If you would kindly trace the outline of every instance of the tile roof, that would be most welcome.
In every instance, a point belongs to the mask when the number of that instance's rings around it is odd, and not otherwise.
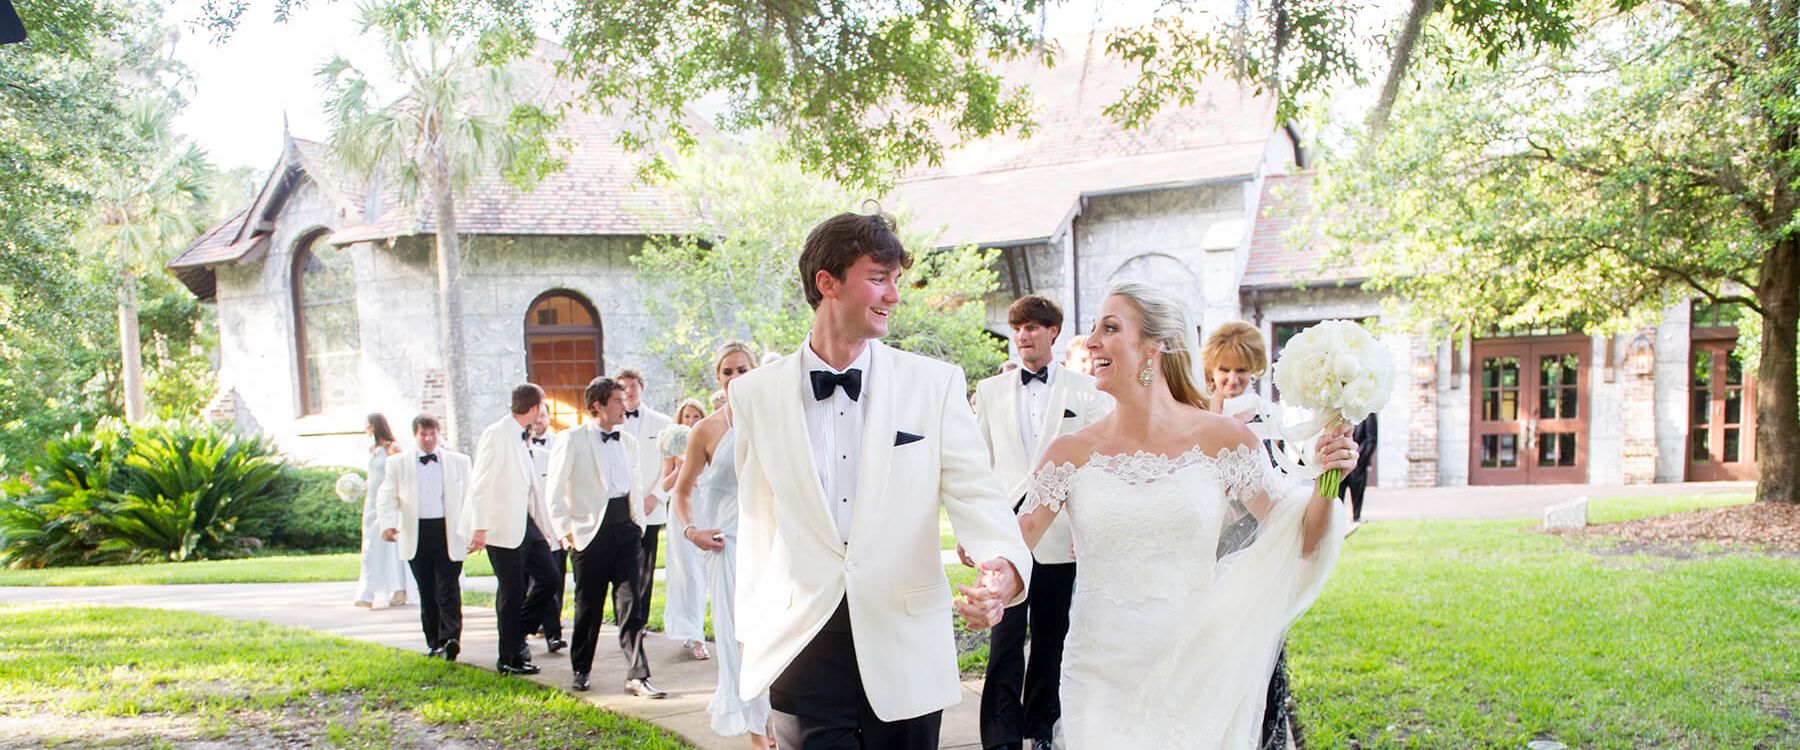
[[[1244,273],[1240,283],[1242,287],[1264,289],[1360,281],[1367,278],[1366,272],[1354,264],[1331,263],[1328,258],[1328,241],[1315,217],[1311,201],[1314,173],[1307,172],[1290,175],[1266,177],[1264,181],[1260,204]]]
[[[912,212],[915,221],[945,228],[941,244],[1016,242],[1053,237],[1081,195],[1188,184],[1226,178],[1255,176],[1270,138],[1276,135],[1273,100],[1222,75],[1204,81],[1191,105],[1170,107],[1139,128],[1126,131],[1103,112],[1139,74],[1133,67],[1105,55],[1098,39],[1076,41],[1055,67],[1047,68],[1035,61],[1015,61],[1001,69],[1007,81],[1027,86],[1034,100],[1036,128],[1029,137],[1004,137],[964,143],[948,149],[942,164],[915,169],[904,177],[894,196]]]

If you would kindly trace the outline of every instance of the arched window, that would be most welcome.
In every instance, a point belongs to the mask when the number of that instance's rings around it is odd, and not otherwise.
[[[357,409],[361,403],[359,368],[361,351],[354,271],[349,251],[323,242],[324,234],[320,233],[301,241],[295,254],[293,278],[296,341],[302,415]]]
[[[528,378],[545,390],[552,428],[562,430],[578,425],[587,418],[583,396],[586,386],[603,371],[603,337],[598,315],[590,303],[575,293],[558,290],[544,293],[529,306],[524,326],[526,341]]]

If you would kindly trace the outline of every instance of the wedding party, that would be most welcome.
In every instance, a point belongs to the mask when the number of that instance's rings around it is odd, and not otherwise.
[[[1771,0],[1498,4],[1094,0],[810,5],[632,0],[0,0],[0,747],[766,750],[1464,750],[1800,750],[1800,461],[1800,200],[1800,10]]]

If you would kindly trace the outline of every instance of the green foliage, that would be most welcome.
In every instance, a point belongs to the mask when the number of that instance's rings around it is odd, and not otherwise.
[[[77,429],[44,445],[42,456],[28,464],[25,476],[6,482],[0,501],[0,563],[14,567],[201,559],[242,556],[270,531],[274,516],[284,510],[278,480],[284,469],[283,460],[266,437],[240,435],[222,426],[191,421],[148,421],[128,427],[114,420],[104,420],[92,431]]]
[[[858,205],[852,192],[809,176],[800,166],[780,158],[774,144],[759,143],[741,150],[679,159],[673,188],[678,210],[694,218],[692,235],[652,238],[634,259],[646,282],[658,290],[647,307],[665,333],[650,343],[650,350],[677,375],[683,394],[703,398],[717,386],[710,369],[713,352],[726,341],[741,340],[761,352],[795,352],[812,326],[812,312],[801,293],[796,264],[806,236],[819,221]],[[984,332],[984,296],[998,288],[997,274],[991,267],[996,252],[967,247],[929,252],[930,239],[908,230],[904,214],[900,218],[902,240],[915,254],[915,264],[902,280],[901,303],[892,316],[888,341],[896,347],[949,361],[963,367],[972,382],[999,366],[1005,350]]]
[[[343,467],[295,467],[283,476],[277,495],[289,499],[282,512],[276,515],[268,539],[275,546],[288,549],[319,551],[357,549],[361,546],[363,498],[358,497],[347,502],[336,495],[335,484],[344,473],[365,474],[360,470]]]

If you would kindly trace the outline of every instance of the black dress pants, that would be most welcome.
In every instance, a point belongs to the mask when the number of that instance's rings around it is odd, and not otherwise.
[[[524,634],[529,628],[528,623],[542,622],[544,608],[549,602],[549,582],[557,575],[547,542],[535,523],[527,520],[525,536],[517,548],[488,547],[497,585],[496,600],[497,627],[499,636],[498,652],[500,664],[521,665],[530,661]]]
[[[463,562],[450,559],[444,518],[418,519],[418,539],[414,557],[408,561],[419,589],[421,623],[428,647],[435,650],[449,640],[460,639],[462,627],[460,580]]]
[[[1060,670],[1065,638],[1069,628],[1076,564],[1033,564],[1028,600],[1007,609],[1000,623],[991,629],[989,658],[981,698],[980,730],[984,748],[1020,748],[1025,738],[1049,738],[1060,713]],[[1027,640],[1030,644],[1029,662],[1025,653]]]
[[[546,602],[542,612],[541,621],[528,622],[531,627],[547,640],[562,638],[561,612],[563,608],[568,553],[566,549],[550,550],[550,557],[555,573],[554,580],[543,581],[533,578],[530,582],[527,595],[528,599],[540,588],[548,589]]]
[[[935,750],[939,745],[942,711],[892,722],[882,721],[869,705],[856,659],[847,601],[843,601],[818,634],[773,683],[769,693],[773,711],[771,719],[778,748],[797,750]]]
[[[629,514],[628,497],[615,497],[610,500],[600,529],[584,549],[575,550],[572,558],[576,572],[574,625],[570,655],[572,672],[591,673],[607,592],[611,588],[615,624],[620,628],[620,646],[627,664],[626,679],[648,679],[650,672],[644,647],[645,619],[640,613],[641,587],[641,532]]]
[[[640,597],[637,604],[640,617],[647,623],[649,619],[658,555],[658,545],[660,534],[664,525],[647,525],[642,532],[640,558],[641,572]]]

